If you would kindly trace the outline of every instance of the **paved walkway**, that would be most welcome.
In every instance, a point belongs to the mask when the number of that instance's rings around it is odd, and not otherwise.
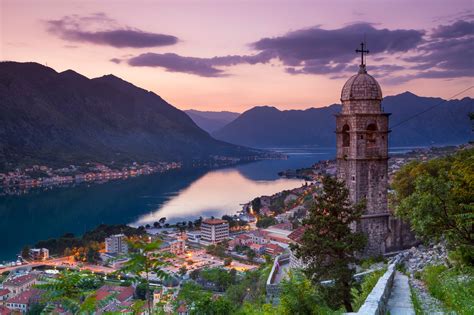
[[[409,283],[407,276],[397,271],[395,275],[393,285],[387,306],[387,312],[391,315],[415,315],[414,308],[411,299],[411,295]]]

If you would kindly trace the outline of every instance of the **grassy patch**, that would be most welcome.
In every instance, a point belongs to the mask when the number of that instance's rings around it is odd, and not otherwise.
[[[375,271],[370,274],[365,276],[359,288],[352,288],[351,291],[353,300],[352,303],[355,312],[358,311],[365,301],[367,297],[370,293],[377,283],[380,277],[385,273],[387,269],[383,267],[383,269]]]
[[[373,264],[381,262],[386,262],[385,258],[383,256],[379,255],[380,256],[366,258],[361,260],[360,265],[363,270],[368,270]]]
[[[423,309],[422,308],[421,303],[417,294],[416,290],[410,285],[410,287],[411,299],[414,307],[415,313],[417,315],[424,315]]]
[[[455,268],[449,269],[441,264],[437,266],[429,266],[425,268],[422,274],[422,279],[426,284],[431,295],[435,297],[444,303],[445,307],[459,314],[474,314],[474,271],[473,267],[460,269]]]

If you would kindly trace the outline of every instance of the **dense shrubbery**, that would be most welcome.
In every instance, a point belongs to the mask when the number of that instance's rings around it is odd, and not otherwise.
[[[474,269],[472,268],[466,267],[462,270],[454,268],[450,269],[442,265],[436,266],[429,266],[425,268],[421,275],[422,279],[426,284],[430,293],[435,297],[442,301],[449,310],[454,311],[458,314],[474,314]]]
[[[396,206],[396,213],[402,218],[410,222],[411,226],[418,236],[428,240],[444,238],[448,241],[449,249],[458,251],[453,255],[464,264],[474,265],[474,149],[459,150],[456,154],[447,157],[434,159],[426,162],[413,162],[405,166],[396,174],[392,185],[395,191],[392,200]]]
[[[70,255],[73,248],[82,248],[82,251],[85,257],[91,248],[96,249],[97,242],[103,242],[105,238],[111,235],[122,233],[129,237],[132,236],[139,236],[145,234],[145,229],[135,228],[123,224],[117,225],[107,225],[101,224],[93,230],[87,232],[81,237],[75,237],[75,235],[71,233],[67,233],[60,237],[46,240],[41,240],[35,244],[35,248],[46,248],[50,251],[50,255],[63,255],[68,248]],[[91,252],[89,257],[95,257]]]
[[[277,223],[277,220],[273,217],[262,216],[260,217],[259,217],[257,222],[256,225],[259,228],[266,228]]]
[[[359,287],[353,287],[351,291],[353,300],[352,299],[352,304],[354,311],[357,311],[363,304],[370,293],[377,283],[379,279],[385,272],[387,268],[383,268],[383,269],[375,271],[364,277]]]

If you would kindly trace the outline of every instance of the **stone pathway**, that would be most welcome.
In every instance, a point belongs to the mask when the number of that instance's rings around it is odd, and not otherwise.
[[[388,300],[387,307],[387,312],[391,315],[415,315],[414,308],[411,299],[411,295],[410,291],[409,280],[407,276],[398,271],[397,271],[395,275],[392,289]]]

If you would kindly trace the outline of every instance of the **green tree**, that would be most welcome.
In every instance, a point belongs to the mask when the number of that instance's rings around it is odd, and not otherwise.
[[[221,291],[225,291],[229,285],[233,283],[235,279],[235,274],[234,276],[229,272],[226,270],[222,268],[212,268],[208,269],[205,269],[200,272],[200,277],[204,280],[210,282],[214,284],[217,290]]]
[[[66,309],[74,314],[80,312],[83,301],[92,299],[91,297],[95,295],[95,290],[103,284],[102,278],[88,271],[62,271],[56,278],[47,280],[46,283],[38,284],[36,287],[45,291],[45,293],[43,297],[46,302],[59,303]],[[89,309],[90,302],[81,309]]]
[[[184,265],[182,265],[179,270],[179,274],[182,276],[183,276],[185,275],[187,271],[187,267]]]
[[[252,263],[253,261],[254,260],[256,256],[256,252],[253,249],[249,248],[248,249],[246,252],[247,257]]]
[[[435,239],[446,238],[450,247],[460,249],[464,261],[472,265],[474,261],[474,149],[462,150],[451,156],[431,160],[423,163],[417,162],[406,165],[396,174],[392,185],[395,192],[392,201],[396,207],[396,214],[409,222],[413,230],[421,237],[425,239]]]
[[[29,246],[24,246],[21,252],[21,257],[24,259],[29,259],[30,257],[30,252],[29,254],[30,248]]]
[[[185,301],[188,306],[190,306],[190,314],[195,315],[201,314],[212,315],[224,315],[231,314],[235,311],[235,306],[225,297],[219,297],[214,299],[211,292],[206,291],[202,289],[199,285],[190,282],[186,282],[183,286],[176,300],[176,308],[181,302]]]
[[[259,228],[266,228],[277,223],[276,219],[273,217],[261,216],[263,217],[259,217],[257,222],[256,225]]]
[[[224,266],[230,266],[232,262],[232,258],[230,257],[228,257],[224,259]]]
[[[262,206],[261,204],[261,200],[258,196],[257,198],[253,199],[251,203],[253,211],[256,213],[258,213]]]
[[[169,278],[169,275],[161,269],[168,263],[164,260],[172,255],[158,251],[161,245],[161,240],[158,239],[149,243],[146,239],[140,238],[129,242],[129,247],[130,251],[129,256],[130,259],[126,262],[120,270],[120,272],[127,274],[131,274],[137,283],[141,283],[144,282],[146,289],[146,294],[147,308],[150,315],[152,312],[152,303],[150,295],[150,274],[154,273],[157,278],[164,279]]]
[[[328,307],[327,307],[321,293],[318,290],[311,282],[311,281],[300,272],[291,272],[288,278],[281,283],[280,301],[281,307],[281,313],[290,315],[295,314],[310,315],[315,314],[331,314],[334,312]]]
[[[99,243],[95,242],[91,242],[86,248],[85,251],[86,261],[90,263],[95,263],[100,260],[100,254],[99,249],[100,251],[100,247]]]
[[[45,309],[45,304],[43,303],[39,303],[35,302],[37,303],[32,303],[29,308],[26,314],[29,315],[38,315],[42,314],[44,307]]]
[[[355,270],[352,266],[358,262],[357,253],[364,249],[366,242],[366,237],[361,233],[352,231],[351,226],[359,221],[365,207],[364,203],[352,204],[349,198],[349,193],[343,182],[331,177],[324,177],[323,182],[323,191],[315,199],[314,205],[309,210],[309,215],[303,222],[306,228],[299,245],[292,245],[292,250],[295,250],[297,257],[303,260],[305,264],[304,273],[321,290],[324,290],[319,283],[324,280],[334,280],[334,287],[332,298],[342,303],[348,312],[352,312],[351,299],[351,287]]]

